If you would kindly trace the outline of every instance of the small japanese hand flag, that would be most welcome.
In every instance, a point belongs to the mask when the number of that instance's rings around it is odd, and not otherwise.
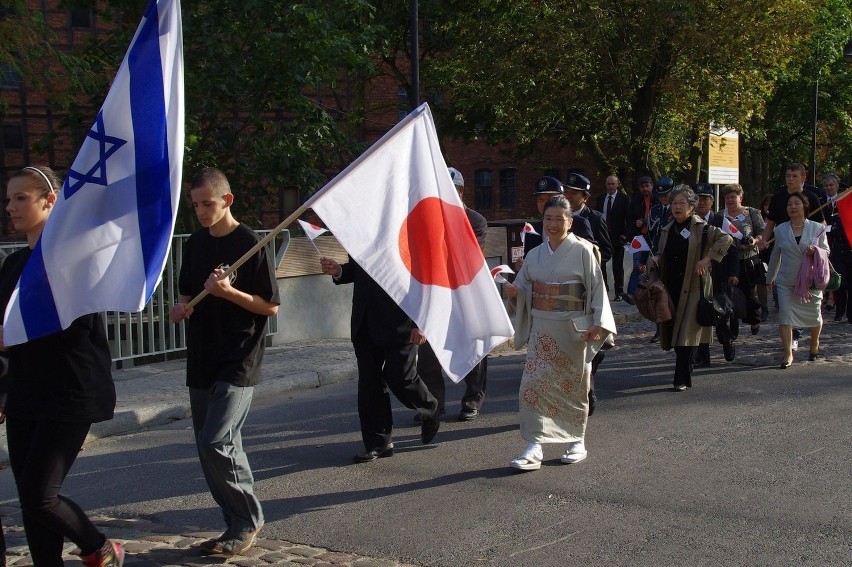
[[[650,251],[650,247],[648,246],[647,242],[643,236],[638,235],[625,247],[628,252],[632,254],[645,251]]]
[[[727,217],[723,217],[722,230],[738,240],[742,240],[744,234],[732,223],[731,223]]]
[[[493,278],[496,283],[510,283],[501,274],[507,273],[510,274],[516,273],[507,265],[501,265],[491,269],[491,273]]]
[[[525,242],[525,238],[526,234],[531,234],[540,235],[530,223],[525,223],[523,228],[520,234],[521,243],[523,244]]]

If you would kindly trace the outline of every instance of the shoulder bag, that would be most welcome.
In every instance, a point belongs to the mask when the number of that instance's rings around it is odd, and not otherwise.
[[[721,297],[717,299],[715,292],[708,298],[704,292],[704,282],[700,282],[700,295],[697,307],[697,321],[700,326],[714,327],[724,318],[728,315],[727,301]],[[709,226],[705,224],[702,234],[702,241],[700,249],[703,255]],[[724,297],[724,291],[720,294]],[[705,273],[705,277],[709,274]]]

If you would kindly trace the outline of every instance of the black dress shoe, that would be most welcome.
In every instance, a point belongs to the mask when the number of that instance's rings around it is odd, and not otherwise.
[[[464,422],[473,420],[477,418],[479,414],[479,410],[474,408],[464,407],[461,411],[458,417],[458,421]]]
[[[782,362],[780,365],[780,369],[786,369],[790,367],[792,363],[792,361],[782,361]]]
[[[423,444],[429,444],[434,438],[440,427],[440,421],[437,417],[428,417],[424,416],[421,425],[421,439]]]
[[[672,389],[673,391],[680,392],[686,391],[688,387],[684,384],[675,384]]]
[[[354,463],[361,463],[374,461],[380,458],[385,458],[393,456],[394,452],[393,444],[390,444],[384,448],[372,449],[355,455],[353,459]]]
[[[733,344],[729,344],[727,345],[723,345],[723,351],[725,360],[730,362],[734,360],[735,356],[735,348]]]
[[[653,336],[650,340],[650,343],[655,343],[659,341],[660,336],[659,329]]]
[[[808,360],[813,362],[818,360],[822,358],[822,356],[820,352],[816,352],[818,353],[809,353],[809,357]]]

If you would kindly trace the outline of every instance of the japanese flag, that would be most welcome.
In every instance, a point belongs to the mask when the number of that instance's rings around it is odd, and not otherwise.
[[[507,265],[501,265],[491,269],[491,273],[493,278],[496,283],[510,283],[501,274],[507,273],[510,274],[516,273]]]
[[[526,234],[531,234],[540,235],[530,223],[525,223],[523,228],[520,234],[521,244],[525,243],[525,238]]]
[[[307,237],[311,240],[313,240],[324,233],[328,232],[328,229],[320,227],[316,225],[300,220],[298,222]]]
[[[625,247],[628,252],[632,254],[645,251],[650,251],[650,247],[648,246],[647,242],[643,236],[638,235]]]
[[[733,237],[739,240],[743,239],[743,233],[732,223],[731,223],[727,217],[723,217],[722,230],[729,234]]]

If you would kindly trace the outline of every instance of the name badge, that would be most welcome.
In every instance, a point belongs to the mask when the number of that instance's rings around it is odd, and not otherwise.
[[[745,217],[744,214],[740,214],[736,217],[736,221],[737,220],[741,222],[745,221]]]
[[[690,235],[690,231],[688,229],[685,228],[679,233],[684,239],[688,239]]]

